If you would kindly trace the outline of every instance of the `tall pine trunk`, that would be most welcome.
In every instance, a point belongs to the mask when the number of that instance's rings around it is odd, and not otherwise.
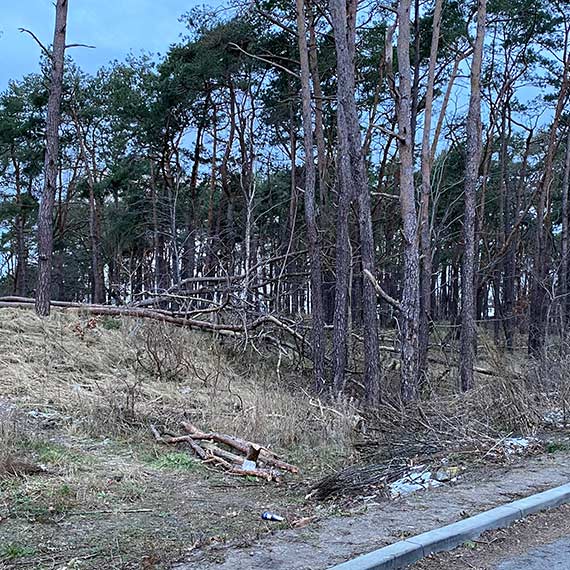
[[[421,154],[421,181],[420,234],[421,260],[420,289],[419,352],[418,370],[421,376],[420,381],[427,375],[427,363],[431,309],[432,283],[432,259],[429,212],[430,208],[432,158],[430,141],[433,105],[435,74],[435,69],[438,51],[443,0],[437,0],[434,10],[432,35],[428,73],[428,81],[426,89],[423,132]]]
[[[38,217],[38,272],[35,307],[37,315],[46,316],[50,314],[52,270],[53,240],[53,216],[55,196],[57,181],[59,142],[59,128],[61,121],[61,107],[67,21],[68,0],[57,0],[56,9],[56,16],[51,66],[50,92],[48,100],[46,130],[46,147],[44,165],[44,185],[40,201]]]
[[[399,173],[400,181],[400,202],[403,225],[404,249],[404,271],[401,307],[401,395],[404,402],[414,401],[418,395],[418,348],[420,288],[419,246],[418,239],[418,224],[415,200],[412,128],[412,99],[410,59],[410,0],[400,0],[398,7],[398,34],[397,47],[399,71],[399,85],[397,107],[399,137],[398,142],[400,165]]]
[[[481,117],[481,88],[480,84],[484,38],[485,34],[486,0],[479,0],[477,12],[477,30],[470,76],[471,90],[466,130],[467,142],[465,176],[465,199],[463,229],[464,251],[463,257],[461,287],[462,300],[460,344],[460,377],[461,389],[465,391],[471,389],[474,383],[473,371],[475,356],[476,330],[475,319],[475,276],[476,257],[475,248],[476,202],[477,188],[479,176],[479,167],[482,150]]]
[[[304,200],[305,218],[307,229],[310,269],[311,302],[312,316],[312,347],[314,366],[314,381],[316,390],[321,391],[325,384],[325,354],[324,319],[322,285],[321,250],[317,224],[317,218],[315,206],[315,196],[316,174],[314,159],[314,150],[313,127],[311,104],[310,71],[308,47],[307,42],[304,0],[296,0],[299,50],[300,55],[301,71],[302,118],[303,124],[305,159],[305,187]]]
[[[561,260],[559,274],[559,294],[561,298],[561,311],[562,331],[565,336],[567,330],[569,311],[569,298],[568,300],[569,288],[568,278],[569,276],[569,262],[568,258],[569,248],[569,216],[570,212],[569,203],[570,181],[570,128],[569,126],[566,141],[564,175],[562,185],[562,209],[561,213],[562,221],[561,250]]]
[[[374,274],[375,268],[374,241],[369,191],[361,138],[359,118],[356,103],[355,68],[355,33],[357,4],[356,0],[331,0],[330,4],[337,60],[337,94],[338,104],[337,116],[339,144],[339,178],[340,182],[339,221],[345,227],[337,227],[337,255],[340,248],[343,258],[337,260],[337,281],[336,304],[342,312],[343,330],[335,327],[335,342],[342,342],[346,351],[348,315],[348,294],[350,267],[350,258],[348,228],[348,212],[340,212],[342,208],[347,208],[351,198],[356,198],[358,206],[358,221],[362,266],[362,270]],[[370,280],[366,279],[363,284],[362,297],[364,345],[364,375],[365,397],[369,406],[377,403],[380,398],[379,344],[378,335],[378,323],[376,293]],[[335,389],[339,392],[344,386],[344,371],[337,368],[335,372]],[[343,273],[341,283],[338,276],[341,269]],[[339,260],[344,264],[340,269]]]

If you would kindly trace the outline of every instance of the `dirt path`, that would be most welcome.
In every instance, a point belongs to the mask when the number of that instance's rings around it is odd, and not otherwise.
[[[370,506],[365,513],[358,516],[330,518],[304,529],[280,531],[245,548],[228,545],[213,547],[197,553],[185,563],[173,565],[172,570],[209,570],[272,569],[320,570],[404,538],[453,522],[495,506],[568,482],[570,478],[570,453],[556,453],[523,461],[507,468],[494,468],[469,473],[457,484],[419,493],[392,503]]]

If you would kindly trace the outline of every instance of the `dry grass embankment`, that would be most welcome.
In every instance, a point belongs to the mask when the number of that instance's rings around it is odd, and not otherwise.
[[[341,456],[349,451],[352,425],[356,411],[348,407],[335,409],[323,405],[304,391],[293,370],[284,358],[279,370],[272,356],[239,352],[223,346],[208,333],[201,333],[158,323],[131,319],[92,318],[73,311],[55,311],[49,319],[39,319],[30,311],[5,309],[0,311],[0,397],[7,398],[26,410],[56,411],[67,418],[70,429],[93,435],[134,437],[139,429],[148,437],[148,423],[152,421],[175,427],[183,417],[207,429],[237,434],[302,456],[318,458],[319,454]]]

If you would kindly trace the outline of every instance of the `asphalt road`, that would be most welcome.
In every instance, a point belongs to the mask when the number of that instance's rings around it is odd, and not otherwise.
[[[535,514],[519,521],[508,528],[485,533],[478,539],[468,542],[463,546],[449,552],[433,555],[411,566],[408,570],[570,570],[570,503],[555,509]]]
[[[516,556],[500,563],[496,566],[496,570],[570,570],[570,537],[566,537],[546,545],[530,549],[527,553]]]

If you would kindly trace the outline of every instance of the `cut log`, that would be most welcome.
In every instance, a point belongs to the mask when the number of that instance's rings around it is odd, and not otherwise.
[[[277,458],[277,455],[272,451],[258,444],[253,444],[243,439],[228,435],[215,432],[211,432],[205,433],[189,422],[183,422],[182,426],[185,431],[190,434],[193,439],[198,440],[209,440],[226,445],[246,455],[246,457],[252,445],[256,447],[260,448],[259,460],[264,463],[273,467],[296,474],[300,471],[296,466],[289,464]]]
[[[251,476],[267,480],[268,481],[273,481],[280,482],[281,478],[279,473],[273,470],[267,469],[261,469],[261,468],[249,470],[245,470],[238,467],[233,467],[228,473],[243,476]]]
[[[257,463],[258,460],[262,449],[261,447],[255,444],[250,444],[246,459],[255,463]]]
[[[247,442],[243,440],[222,434],[207,434],[198,430],[193,424],[186,423],[184,426],[187,431],[192,432],[187,435],[180,436],[162,435],[154,425],[149,426],[157,442],[168,444],[187,444],[203,463],[212,464],[225,470],[230,474],[241,476],[251,476],[269,481],[281,482],[281,474],[277,469],[258,467],[251,469],[246,469],[242,467],[245,457],[220,448],[213,443],[207,443],[202,447],[195,439],[217,441],[239,451],[243,450],[252,458],[259,457],[262,450],[261,446]],[[272,458],[268,458],[268,461],[279,462]],[[222,436],[217,438],[213,436]],[[289,466],[295,469],[297,467]]]
[[[227,461],[234,464],[238,465],[242,465],[243,461],[243,457],[220,448],[211,443],[206,443],[203,447],[210,453]]]

